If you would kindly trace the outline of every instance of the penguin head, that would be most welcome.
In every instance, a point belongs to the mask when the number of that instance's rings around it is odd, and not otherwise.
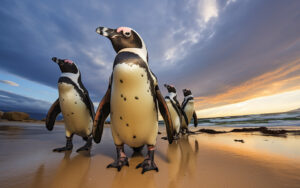
[[[75,63],[71,60],[67,59],[60,59],[56,57],[53,57],[52,60],[53,62],[57,63],[60,68],[61,72],[64,73],[72,73],[77,74],[79,72],[77,67]]]
[[[116,29],[114,29],[103,27],[98,27],[96,30],[97,33],[108,38],[111,42],[114,49],[117,53],[121,50],[127,48],[135,48],[139,49],[144,50],[145,56],[147,56],[147,52],[145,44],[143,40],[136,31],[128,27],[120,27]]]
[[[164,84],[164,87],[166,87],[169,93],[176,93],[176,90],[174,86],[172,85]]]
[[[191,90],[187,89],[183,89],[183,93],[185,97],[191,95],[192,95],[192,94]]]

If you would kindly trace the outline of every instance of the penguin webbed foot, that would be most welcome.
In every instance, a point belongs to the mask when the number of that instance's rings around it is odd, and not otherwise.
[[[86,144],[78,149],[77,148],[76,152],[85,151],[90,151],[90,150],[92,146],[92,137],[87,137],[89,138],[84,138],[82,139],[86,140]]]
[[[53,152],[58,152],[69,151],[73,149],[72,139],[73,135],[73,133],[70,137],[66,137],[66,146],[58,148],[53,149]]]
[[[178,134],[177,134],[173,136],[173,140],[178,140],[180,138]]]
[[[70,151],[73,149],[73,146],[67,146],[69,147],[65,146],[63,147],[53,149],[53,152],[57,152]]]
[[[123,166],[129,166],[128,158],[126,157],[121,157],[119,158],[112,163],[107,166],[107,168],[117,168],[118,171],[120,171]]]
[[[157,171],[157,172],[159,171],[158,168],[153,160],[149,159],[145,159],[144,161],[136,166],[136,169],[141,168],[143,169],[141,173],[143,174],[148,171],[153,170]]]
[[[141,163],[136,166],[136,169],[141,168],[143,169],[141,173],[143,174],[148,171],[153,170],[155,170],[157,172],[159,171],[157,166],[156,165],[154,161],[154,151],[153,146],[148,147],[148,151],[147,158]]]

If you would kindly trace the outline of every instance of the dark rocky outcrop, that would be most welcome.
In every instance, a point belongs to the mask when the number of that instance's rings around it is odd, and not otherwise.
[[[3,117],[2,115],[2,119],[6,119],[10,121],[18,121],[29,120],[30,118],[29,114],[22,112],[4,112]]]
[[[234,139],[235,142],[239,142],[244,143],[244,140],[242,139]]]
[[[204,129],[200,129],[197,131],[195,132],[199,132],[211,134],[217,134],[226,133],[226,131],[218,131],[211,129],[206,129],[202,128]]]

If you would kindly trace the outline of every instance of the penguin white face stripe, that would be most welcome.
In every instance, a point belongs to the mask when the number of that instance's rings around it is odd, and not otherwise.
[[[173,92],[170,92],[168,96],[169,96],[171,100],[175,103],[176,102],[172,99],[177,96],[177,94]]]
[[[142,48],[125,48],[119,51],[118,53],[125,52],[131,52],[136,54],[142,58],[147,64],[148,66],[147,55],[147,49],[145,44],[143,40],[140,36],[135,30],[131,29],[131,33],[133,31],[137,34],[140,39],[142,43]],[[121,27],[119,28],[123,28],[125,27]]]
[[[79,70],[76,74],[72,73],[63,73],[62,72],[61,77],[66,77],[72,80],[81,91],[84,92],[83,89],[79,86],[78,79],[80,74]]]
[[[194,96],[192,95],[188,95],[188,96],[183,97],[185,98],[189,98]]]

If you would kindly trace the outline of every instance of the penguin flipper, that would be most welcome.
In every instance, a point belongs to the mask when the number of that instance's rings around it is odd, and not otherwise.
[[[85,99],[84,100],[87,106],[89,111],[90,111],[90,114],[93,120],[94,120],[95,114],[94,106],[89,96],[88,90],[86,89],[82,83],[81,78],[81,74],[78,79],[78,82],[80,86],[83,90],[84,91],[83,93],[85,97]]]
[[[52,105],[49,110],[46,117],[46,122],[45,120],[46,127],[49,131],[53,130],[53,129],[57,115],[62,112],[60,107],[59,100],[58,98]]]
[[[92,118],[94,121],[95,113],[94,107],[93,103],[90,98],[88,92],[85,93],[85,94],[87,101],[89,105],[89,110]]]
[[[109,87],[105,95],[100,102],[96,112],[93,124],[93,129],[92,134],[93,132],[93,138],[96,143],[99,143],[101,140],[102,135],[103,131],[104,123],[106,119],[110,113],[110,101],[111,91],[110,87]]]
[[[175,102],[178,109],[181,109],[181,107],[178,101],[176,95],[173,99]]]
[[[181,107],[179,101],[178,103],[177,97],[174,97],[174,101],[176,102],[176,105],[180,113],[180,116],[183,116],[186,123],[188,126],[188,120],[186,115],[184,111]],[[182,122],[180,118],[180,128],[182,126]]]
[[[194,126],[197,127],[198,123],[198,121],[197,116],[195,111],[193,112]]]
[[[159,110],[164,120],[166,127],[169,144],[171,144],[173,140],[173,127],[171,117],[166,103],[163,96],[162,95],[157,85],[155,89],[156,91],[156,98],[158,102]]]
[[[181,111],[187,126],[189,125],[188,119],[186,115],[186,114],[182,108]]]

